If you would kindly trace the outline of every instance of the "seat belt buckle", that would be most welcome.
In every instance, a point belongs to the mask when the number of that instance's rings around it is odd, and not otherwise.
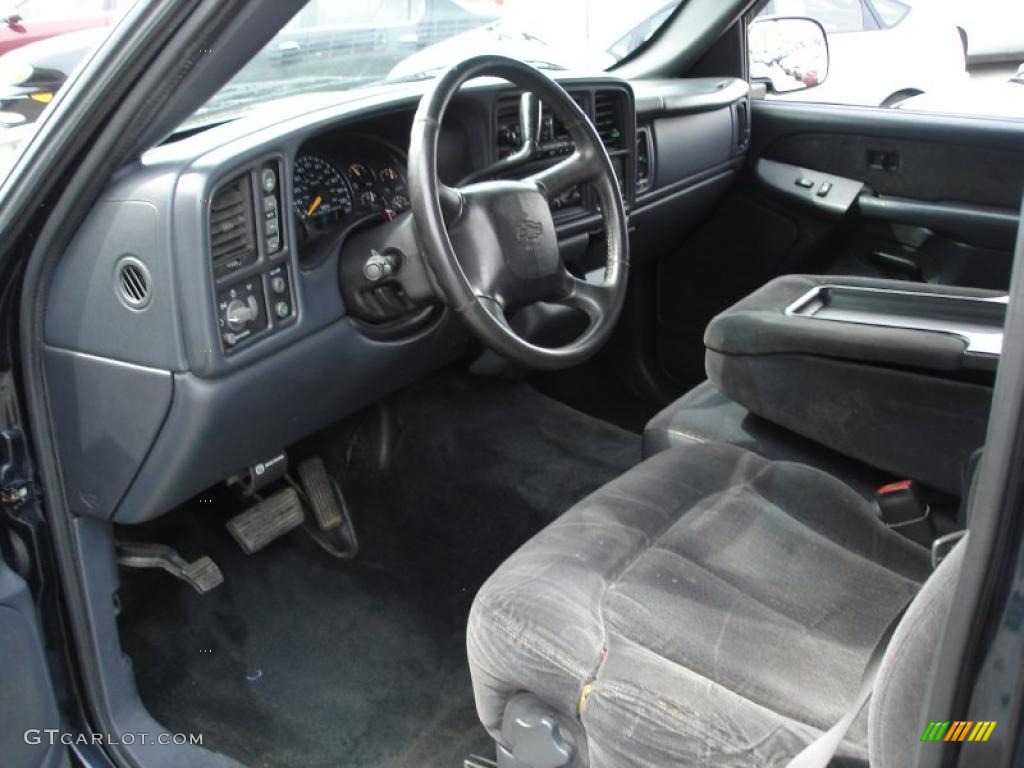
[[[931,517],[931,508],[923,496],[917,482],[908,479],[890,483],[879,488],[876,492],[875,502],[882,521],[890,528],[896,530],[914,540],[923,541],[926,545],[934,539],[934,523]]]
[[[930,514],[930,508],[921,496],[918,486],[913,480],[903,480],[884,485],[877,490],[875,500],[881,519],[889,528],[898,528],[927,520]]]

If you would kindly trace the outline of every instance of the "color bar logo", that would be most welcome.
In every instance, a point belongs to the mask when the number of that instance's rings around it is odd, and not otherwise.
[[[931,721],[921,736],[921,741],[937,741],[958,742],[969,741],[982,742],[988,740],[997,724],[997,721]]]

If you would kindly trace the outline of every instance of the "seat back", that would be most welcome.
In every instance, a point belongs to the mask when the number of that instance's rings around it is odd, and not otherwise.
[[[966,548],[966,536],[951,551],[927,580],[906,611],[891,640],[878,672],[869,710],[869,755],[871,768],[901,768],[915,764],[917,750],[921,745],[920,736],[930,717],[924,712],[928,683],[937,672],[938,650],[950,611]]]

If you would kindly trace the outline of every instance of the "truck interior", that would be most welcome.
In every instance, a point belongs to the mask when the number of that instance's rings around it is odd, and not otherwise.
[[[747,23],[757,3],[685,1],[637,52],[607,73],[550,73],[496,54],[468,58],[435,78],[313,96],[168,138],[171,128],[253,55],[301,4],[291,1],[207,11],[202,39],[222,55],[191,60],[173,56],[190,19],[149,67],[154,75],[180,70],[156,109],[136,108],[137,126],[69,172],[66,217],[32,256],[21,306],[31,424],[62,578],[86,711],[107,732],[204,733],[203,745],[120,744],[122,765],[582,768],[682,765],[782,766],[847,718],[831,752],[836,765],[912,765],[967,545],[971,491],[981,470],[1010,300],[1024,177],[1024,122],[766,99],[747,69]],[[42,700],[18,714],[29,723],[54,703]],[[141,74],[126,96],[158,87]]]

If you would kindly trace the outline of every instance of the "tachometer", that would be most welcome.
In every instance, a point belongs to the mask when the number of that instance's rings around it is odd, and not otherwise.
[[[352,212],[353,203],[351,190],[343,175],[329,161],[314,155],[306,155],[296,159],[294,177],[294,205],[296,212],[301,219],[319,224]]]

